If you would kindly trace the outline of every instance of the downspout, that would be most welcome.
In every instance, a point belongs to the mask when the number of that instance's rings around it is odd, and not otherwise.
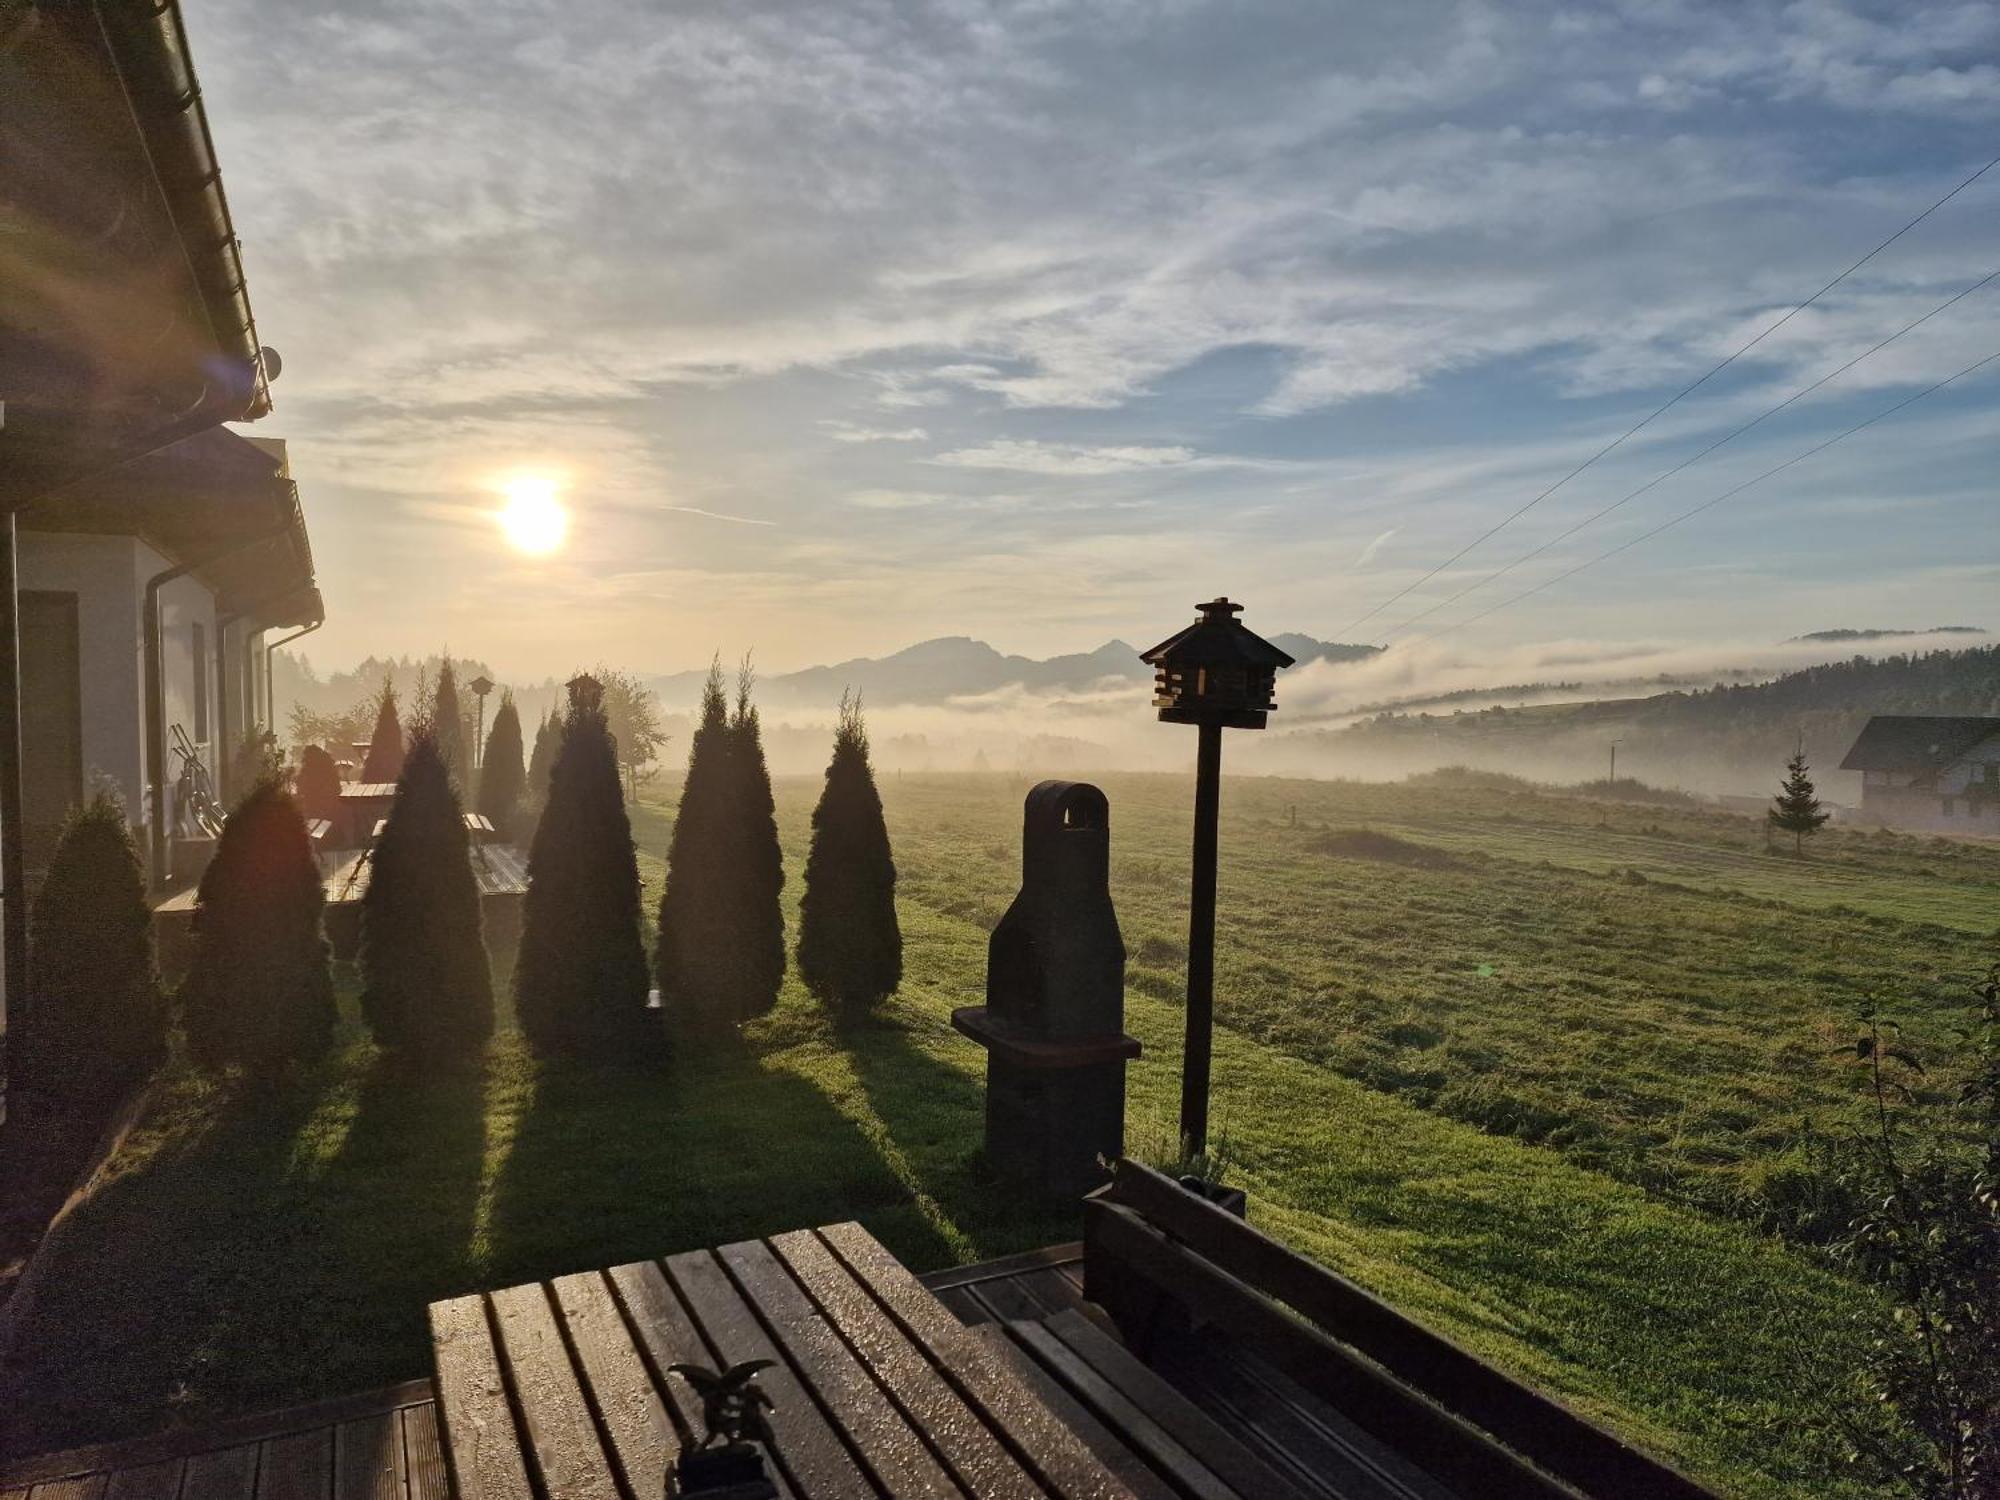
[[[167,811],[165,784],[165,744],[162,629],[159,614],[159,592],[166,584],[289,532],[293,521],[289,514],[279,526],[225,546],[194,560],[167,568],[149,578],[145,586],[143,607],[145,696],[149,794],[151,799],[149,875],[154,889],[164,885],[167,872]],[[197,670],[207,670],[207,663],[200,663]]]
[[[274,735],[276,730],[274,684],[272,673],[272,657],[276,649],[321,628],[324,623],[323,619],[314,622],[265,646],[265,661],[264,680],[266,704],[265,723]]]

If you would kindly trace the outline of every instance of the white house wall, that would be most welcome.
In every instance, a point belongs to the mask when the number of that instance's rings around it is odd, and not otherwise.
[[[216,615],[213,591],[191,575],[164,584],[159,593],[162,651],[163,744],[165,751],[163,780],[171,807],[172,790],[181,763],[174,753],[173,725],[180,724],[194,743],[213,779],[217,773],[214,662]],[[134,616],[142,611],[146,583],[151,577],[175,565],[144,543],[134,544]],[[205,734],[197,734],[195,707],[195,675],[198,669],[208,674],[209,716]],[[206,660],[197,666],[193,652],[193,625],[201,624]],[[134,729],[144,754],[143,698]]]
[[[24,591],[67,592],[77,594],[82,742],[86,789],[99,777],[109,781],[117,790],[136,824],[143,808],[142,657],[138,598],[131,585],[138,543],[128,537],[71,534],[21,533],[18,545],[19,587]]]

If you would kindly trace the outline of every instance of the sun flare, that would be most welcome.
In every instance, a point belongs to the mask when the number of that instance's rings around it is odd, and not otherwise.
[[[497,517],[507,541],[517,551],[530,556],[546,556],[560,548],[566,538],[569,517],[566,509],[557,498],[557,484],[545,476],[523,475],[507,481],[503,488],[506,500]]]

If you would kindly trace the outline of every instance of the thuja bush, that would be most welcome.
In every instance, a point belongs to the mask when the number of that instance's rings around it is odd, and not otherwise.
[[[372,784],[393,783],[400,775],[405,752],[404,737],[392,678],[385,677],[370,743],[359,777],[360,782]]]
[[[879,793],[874,780],[859,702],[843,698],[833,751],[822,792],[812,817],[812,842],[805,869],[796,957],[801,978],[815,995],[844,1015],[860,1014],[898,988],[902,973],[902,943],[895,905],[896,872]]]
[[[68,817],[34,906],[31,924],[30,984],[16,1023],[12,1081],[30,1095],[71,1110],[102,1112],[159,1060],[165,1044],[165,1009],[154,971],[150,916],[141,864],[118,801],[102,792]]]
[[[760,717],[751,699],[752,677],[747,659],[739,674],[736,701],[730,724],[730,754],[726,763],[730,779],[729,865],[734,910],[733,941],[728,950],[733,1011],[741,1020],[772,1010],[782,984],[787,958],[781,900],[784,875],[772,787],[762,743]]]
[[[406,1057],[435,1061],[476,1053],[492,1033],[494,1016],[490,969],[481,936],[480,895],[470,862],[470,845],[460,806],[434,735],[421,729],[412,738],[395,799],[371,859],[372,872],[362,905],[362,1012],[378,1043]]]
[[[517,821],[528,782],[523,757],[523,737],[519,714],[511,692],[504,692],[486,741],[478,777],[478,811],[486,817],[504,840],[518,837]]]
[[[714,663],[706,680],[681,795],[669,843],[666,875],[658,910],[655,967],[664,1007],[672,1021],[699,1029],[722,1029],[738,1020],[729,984],[727,949],[733,938],[733,912],[727,871],[731,789],[728,762],[731,750],[728,708],[720,665]]]
[[[330,753],[318,745],[307,745],[302,749],[295,783],[296,795],[302,814],[308,818],[332,819],[338,814],[341,783],[337,765]]]
[[[297,803],[278,781],[265,781],[253,788],[230,815],[196,894],[193,961],[180,995],[190,1051],[198,1064],[211,1072],[237,1067],[256,1079],[324,1049],[336,1017],[327,946],[321,931],[322,879]]]
[[[531,847],[515,982],[518,1018],[531,1045],[541,1053],[617,1056],[646,1036],[648,975],[639,929],[639,881],[635,849],[624,804],[616,755],[603,712],[601,688],[582,676],[569,684],[570,698],[544,810]]]

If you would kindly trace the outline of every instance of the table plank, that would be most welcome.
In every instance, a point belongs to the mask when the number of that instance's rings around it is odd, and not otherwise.
[[[437,1383],[437,1412],[458,1500],[533,1500],[524,1460],[487,1322],[484,1301],[475,1295],[432,1304],[429,1310]]]
[[[260,1447],[256,1500],[325,1500],[331,1485],[333,1430],[328,1426],[265,1441]]]
[[[766,1245],[753,1241],[724,1246],[716,1253],[748,1301],[757,1308],[791,1362],[846,1437],[858,1449],[877,1482],[895,1495],[958,1497],[963,1493],[821,1312]]]
[[[101,1500],[107,1483],[107,1475],[102,1472],[40,1483],[33,1487],[31,1494],[36,1500]]]
[[[620,1500],[597,1432],[543,1285],[530,1283],[490,1293],[503,1357],[512,1376],[522,1420],[549,1494],[576,1500]]]
[[[407,1481],[410,1500],[452,1500],[446,1465],[441,1448],[436,1407],[432,1401],[404,1408],[400,1415],[405,1456]]]
[[[1088,1410],[1046,1370],[1039,1365],[1009,1338],[1005,1325],[986,1321],[969,1329],[970,1336],[1019,1379],[1074,1432],[1102,1466],[1130,1489],[1139,1500],[1183,1500],[1145,1461]]]
[[[814,1500],[839,1496],[869,1497],[878,1493],[864,1476],[777,1346],[770,1339],[713,1254],[705,1251],[672,1256],[665,1263],[667,1272],[724,1363],[770,1358],[776,1367],[760,1374],[759,1383],[776,1405],[769,1415],[777,1461],[787,1470],[800,1494]]]
[[[105,1492],[106,1500],[178,1500],[185,1460],[174,1458],[132,1468],[113,1471]]]
[[[256,1443],[247,1443],[232,1448],[191,1456],[186,1463],[180,1500],[249,1500],[254,1494],[258,1449]]]
[[[401,1427],[397,1412],[390,1411],[341,1423],[335,1432],[333,1490],[334,1500],[404,1500],[406,1475]]]
[[[680,1441],[660,1395],[600,1272],[559,1277],[552,1285],[569,1338],[607,1432],[627,1488],[634,1494],[649,1496],[660,1489],[667,1466],[679,1452]]]
[[[821,1239],[870,1291],[997,1432],[1001,1432],[1040,1481],[1057,1494],[1077,1500],[1131,1496],[1127,1486],[1105,1471],[1088,1448],[1012,1371],[1001,1364],[965,1326],[859,1224],[850,1222],[817,1230]]]
[[[989,1429],[823,1243],[809,1231],[798,1231],[773,1238],[773,1249],[853,1347],[861,1359],[919,1425],[967,1489],[986,1500],[1030,1500],[1044,1493]]]

